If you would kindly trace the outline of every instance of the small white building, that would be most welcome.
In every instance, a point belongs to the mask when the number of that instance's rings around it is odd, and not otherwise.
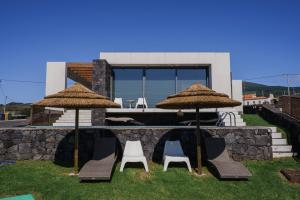
[[[267,104],[272,104],[274,99],[274,95],[272,94],[268,95],[270,96],[268,97],[261,96],[257,97],[256,94],[248,94],[243,96],[243,105],[246,106],[258,105]]]

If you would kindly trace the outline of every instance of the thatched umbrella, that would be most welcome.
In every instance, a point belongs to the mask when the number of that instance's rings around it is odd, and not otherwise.
[[[209,108],[232,107],[240,105],[242,104],[237,101],[230,99],[227,95],[222,93],[218,93],[200,84],[196,83],[191,86],[185,90],[177,94],[169,96],[169,97],[156,105],[156,107],[160,108],[171,109],[196,109],[196,118],[197,126],[196,130],[197,146],[197,170],[198,174],[202,174],[201,153],[201,146],[200,148],[201,140],[200,130],[199,113],[199,108]]]
[[[42,100],[32,105],[34,106],[53,107],[60,108],[64,108],[75,109],[76,112],[75,117],[75,142],[74,147],[75,145],[74,152],[74,174],[78,174],[78,138],[79,132],[78,128],[79,120],[79,109],[102,108],[118,108],[121,106],[111,101],[105,96],[99,95],[79,83],[75,83],[75,84],[68,88],[58,93],[47,96]]]

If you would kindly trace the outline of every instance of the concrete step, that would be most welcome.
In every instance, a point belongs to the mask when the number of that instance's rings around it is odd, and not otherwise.
[[[89,113],[80,113],[79,116],[90,116],[93,114]],[[75,114],[73,113],[65,113],[62,115],[67,116],[75,116]]]
[[[288,153],[292,152],[292,146],[290,145],[281,145],[277,146],[273,145],[272,147],[272,151],[275,152],[290,152]]]
[[[93,111],[89,110],[79,110],[79,114],[84,113],[90,113]],[[75,115],[75,110],[68,110],[63,113],[74,113]]]
[[[278,139],[282,138],[282,133],[272,133],[272,139]]]
[[[230,112],[236,114],[234,115],[239,115],[237,111],[228,111]],[[219,114],[222,114],[226,112],[220,111]]]
[[[235,115],[235,118],[237,119],[241,119],[243,118],[239,115]],[[228,115],[227,114],[226,119],[230,119],[230,116]],[[234,118],[231,114],[231,118],[233,119]],[[223,115],[223,117],[224,117],[224,116]]]
[[[53,123],[53,126],[70,126],[74,127],[75,125],[75,123],[64,123],[57,122]],[[79,122],[79,126],[92,126],[92,124],[90,123],[83,123]]]
[[[285,139],[272,139],[272,144],[275,145],[287,145],[287,140]]]
[[[243,119],[239,118],[237,119],[236,120],[237,124],[239,122],[243,122]],[[228,118],[226,118],[222,121],[225,122],[229,122],[230,124],[230,119]],[[232,117],[232,122],[234,122],[234,120]]]
[[[62,119],[55,121],[58,123],[74,123],[75,121],[75,119],[71,120],[73,119]],[[80,119],[79,121],[80,123],[84,123],[91,122],[91,120],[89,119]]]
[[[236,126],[246,126],[246,123],[244,122],[238,122],[237,121]],[[230,126],[230,122],[225,122],[225,126]],[[234,124],[232,121],[232,126],[234,126]]]
[[[64,116],[64,115],[59,118],[60,119],[75,119],[75,116]],[[79,119],[91,119],[91,116],[79,116]]]
[[[277,131],[277,127],[268,127],[268,129],[271,129],[272,133],[276,133]]]
[[[89,113],[80,113],[79,116],[90,116],[93,114]],[[64,113],[64,116],[75,116],[75,114],[71,113]]]
[[[74,115],[77,113],[68,111],[66,112],[64,112],[64,114],[69,115]],[[85,114],[89,115],[93,112],[79,112],[80,115]]]
[[[273,158],[277,158],[288,157],[293,157],[293,153],[292,152],[286,153],[288,152],[275,152],[277,153],[273,153]]]

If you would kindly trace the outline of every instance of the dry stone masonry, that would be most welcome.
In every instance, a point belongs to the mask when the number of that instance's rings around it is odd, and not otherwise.
[[[71,166],[73,162],[74,134],[74,130],[67,128],[2,128],[0,131],[0,160],[53,160],[59,164]],[[94,142],[94,138],[100,136],[117,137],[118,141],[118,152],[120,157],[125,145],[126,140],[141,140],[145,155],[148,159],[157,162],[161,162],[165,140],[180,140],[186,155],[190,157],[193,164],[196,159],[194,129],[190,128],[153,128],[149,127],[143,128],[135,127],[111,128],[109,129],[99,129],[93,128],[80,130],[79,143],[79,159],[82,165],[92,157]],[[201,129],[204,137],[223,137],[225,141],[230,154],[236,160],[247,160],[251,159],[258,160],[268,160],[272,159],[272,151],[271,147],[272,139],[270,134],[267,129],[260,128],[240,127],[232,127],[220,128],[209,127]]]

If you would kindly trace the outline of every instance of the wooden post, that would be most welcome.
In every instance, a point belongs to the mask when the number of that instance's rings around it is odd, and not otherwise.
[[[51,122],[51,110],[49,108],[48,113],[48,126],[50,126]]]
[[[33,125],[33,118],[34,106],[31,106],[30,113],[30,125]]]
[[[77,175],[78,173],[78,148],[79,132],[79,127],[78,129],[79,123],[79,110],[80,109],[76,108],[75,113],[75,135],[74,152],[74,175]]]
[[[202,173],[201,152],[201,135],[200,126],[199,111],[199,107],[197,107],[196,110],[196,124],[197,122],[196,128],[196,132],[197,148],[197,172],[200,176]]]

